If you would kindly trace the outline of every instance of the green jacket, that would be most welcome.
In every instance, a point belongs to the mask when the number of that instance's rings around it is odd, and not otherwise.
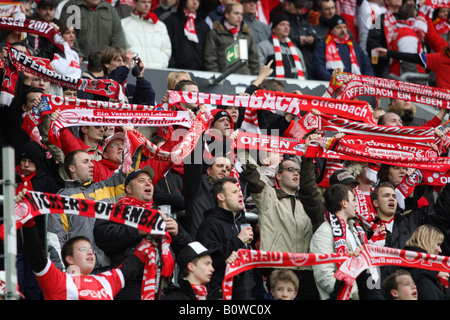
[[[213,29],[208,32],[205,44],[204,56],[205,70],[209,71],[222,72],[226,71],[226,61],[225,50],[235,42],[233,35],[226,29],[221,21],[216,21],[213,25]],[[242,24],[240,33],[239,31],[238,39],[247,39],[248,47],[248,62],[235,72],[239,74],[250,74],[255,75],[259,74],[259,59],[256,45],[249,28],[246,24]]]
[[[113,46],[118,46],[124,49],[129,48],[121,24],[120,18],[115,8],[103,0],[99,4],[93,12],[86,4],[84,0],[69,0],[64,6],[61,13],[60,19],[70,24],[75,24],[76,38],[75,44],[73,49],[79,53],[80,57],[87,58],[91,52],[98,51],[102,51],[108,47]],[[74,5],[78,6],[80,9],[79,29],[76,25],[76,10],[69,7]]]

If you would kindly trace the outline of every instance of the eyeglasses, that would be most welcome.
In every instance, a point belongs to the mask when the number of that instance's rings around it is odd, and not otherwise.
[[[83,252],[92,252],[94,254],[96,253],[94,249],[93,248],[81,247],[77,249],[78,251]]]
[[[295,172],[299,174],[300,174],[300,169],[292,167],[286,167],[288,168],[284,168],[278,171],[278,173],[280,173],[286,170],[290,172]]]

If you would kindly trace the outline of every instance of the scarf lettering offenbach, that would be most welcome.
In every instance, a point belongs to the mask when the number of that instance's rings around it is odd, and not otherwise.
[[[155,294],[158,290],[156,276],[170,277],[173,272],[174,264],[174,260],[169,248],[171,241],[171,237],[165,230],[165,222],[157,210],[151,209],[150,205],[136,199],[125,197],[120,199],[117,204],[87,199],[72,198],[72,197],[41,192],[28,191],[25,196],[25,200],[15,205],[16,219],[16,228],[20,228],[23,224],[37,216],[45,214],[72,214],[87,217],[106,220],[125,225],[147,232],[152,235],[157,235],[161,236],[161,243],[150,239],[148,243],[148,248],[144,251],[148,257],[144,263],[144,275],[142,283],[142,300],[155,300]],[[163,262],[162,270],[159,270],[156,261],[159,254]],[[0,239],[4,240],[4,223],[0,227]]]
[[[35,62],[35,60],[12,47],[8,45],[9,55],[9,59],[11,62],[17,69],[25,71],[57,85],[77,90],[84,91],[118,100],[122,97],[123,93],[120,84],[116,81],[109,79],[85,79],[81,78],[77,79],[71,78],[67,76],[58,74],[42,65]]]
[[[444,89],[437,88],[403,81],[360,75],[350,75],[354,78],[344,84],[341,80],[351,74],[345,73],[337,75],[330,80],[329,91],[330,95],[340,99],[353,99],[359,96],[371,96],[384,97],[394,99],[400,99],[438,107],[450,109],[450,92]]]
[[[296,115],[300,115],[300,111],[309,111],[314,108],[321,112],[332,114],[338,113],[342,116],[351,119],[364,122],[375,123],[367,102],[361,101],[352,101],[346,100],[294,94],[258,90],[256,96],[223,95],[219,94],[173,91],[169,91],[169,105],[180,103],[193,103],[242,107],[274,111],[282,111]]]
[[[157,210],[143,207],[137,207],[128,205],[109,203],[87,199],[80,199],[67,196],[42,192],[28,191],[23,201],[16,204],[15,208],[16,216],[16,227],[19,228],[29,220],[37,216],[45,214],[70,214],[111,221],[120,224],[127,225],[152,234],[158,234],[160,235],[165,233],[165,223],[162,219]],[[3,238],[4,225],[1,226],[1,238]]]

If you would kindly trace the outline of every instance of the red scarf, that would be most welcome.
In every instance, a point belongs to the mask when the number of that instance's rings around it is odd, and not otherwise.
[[[189,40],[193,42],[198,43],[199,41],[195,26],[195,20],[197,16],[196,12],[191,12],[185,9],[184,8],[184,12],[187,19],[184,28],[184,33],[185,35],[188,39]]]
[[[276,77],[281,78],[285,78],[285,72],[283,64],[281,51],[280,47],[280,43],[277,37],[272,33],[272,37],[275,53]],[[296,66],[298,79],[303,80],[305,79],[300,59],[297,53],[296,48],[289,38],[286,38],[286,42],[289,47],[292,56],[294,60],[295,66]]]
[[[436,30],[439,35],[447,34],[450,30],[450,25],[448,22],[448,21],[438,18],[434,20],[433,19],[433,23],[436,29]]]
[[[225,28],[233,35],[234,39],[237,39],[237,35],[239,34],[240,30],[240,26],[237,27],[233,26],[230,24],[225,20],[224,23]]]
[[[331,225],[332,230],[334,239],[335,249],[336,253],[344,255],[344,254],[348,254],[348,250],[347,246],[346,235],[347,228],[346,227],[346,223],[343,219],[328,211],[325,214],[326,218]],[[346,300],[350,298],[352,286],[345,286],[341,291],[340,289],[338,296],[338,300]],[[355,222],[355,227],[358,233],[362,245],[368,244],[367,238],[364,230],[359,224]],[[336,266],[339,272],[339,270],[342,264],[343,263],[337,262]],[[342,276],[346,278],[346,275]]]
[[[356,186],[354,190],[355,192],[355,199],[358,205],[356,214],[358,219],[365,225],[372,230],[376,230],[376,225],[374,222],[376,215],[370,202],[370,197],[363,193],[359,186]],[[373,187],[371,187],[371,192],[373,191]]]
[[[173,274],[175,263],[174,258],[170,250],[170,246],[172,239],[168,232],[167,232],[160,240],[152,237],[149,238],[149,247],[143,251],[147,254],[147,260],[144,267],[144,274],[141,291],[142,300],[154,300],[158,298],[156,293],[160,291],[159,284],[160,286],[160,277],[168,278]],[[130,197],[125,196],[116,203],[123,205],[130,205],[138,207],[143,207],[150,210],[153,206],[153,202],[146,202]],[[162,266],[161,268],[157,265],[160,258],[162,261]]]
[[[147,20],[151,20],[153,24],[156,24],[158,21],[159,20],[157,15],[153,12],[149,11],[145,16],[144,14],[140,12],[135,9],[134,8],[132,13],[135,15],[142,17],[142,19]]]
[[[10,106],[11,103],[15,95],[15,90],[19,74],[18,70],[14,67],[8,61],[4,66],[4,71],[3,80],[1,85],[0,100],[0,105],[5,106]]]
[[[207,290],[205,285],[193,284],[191,282],[191,286],[196,296],[196,299],[199,300],[206,300],[207,294]]]
[[[343,254],[347,254],[348,252],[346,236],[347,229],[346,225],[348,224],[344,221],[345,220],[330,212],[328,210],[325,214],[326,218],[331,225],[333,233],[335,248],[336,253]],[[368,244],[367,238],[364,229],[357,223],[355,223],[355,227],[358,233],[359,238],[362,244]],[[340,268],[340,263],[337,263],[337,267]]]
[[[16,189],[16,194],[20,191],[25,188],[30,191],[33,191],[33,186],[31,182],[31,180],[37,173],[37,171],[36,171],[29,175],[24,175],[20,165],[17,165],[15,168],[15,172],[16,172],[20,175],[21,181]]]
[[[332,34],[328,33],[325,40],[326,44],[325,54],[326,64],[326,68],[333,70],[339,68],[344,70],[344,65],[337,49],[337,44],[347,44],[349,48],[351,65],[351,72],[355,74],[361,74],[360,68],[357,60],[352,40],[350,39],[348,35],[343,39],[332,35]]]
[[[153,201],[144,202],[132,197],[128,197],[126,196],[119,199],[117,203],[123,205],[129,205],[138,207],[142,207],[146,209],[151,210],[152,209],[154,205]]]

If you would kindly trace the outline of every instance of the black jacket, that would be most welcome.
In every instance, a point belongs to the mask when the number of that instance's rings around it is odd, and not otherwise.
[[[171,285],[164,292],[162,296],[161,300],[197,300],[196,297],[195,293],[190,284],[186,279],[179,279],[178,284],[175,284],[171,283]],[[206,299],[209,300],[210,298],[209,292]]]
[[[226,266],[225,261],[233,251],[237,251],[240,249],[247,249],[246,245],[238,237],[240,230],[240,225],[246,222],[245,214],[241,212],[234,216],[232,212],[219,207],[215,207],[204,212],[205,219],[198,228],[196,240],[202,243],[209,250],[213,250],[218,249],[218,253],[213,260],[213,266],[215,270],[210,282],[207,286],[208,292],[210,292],[213,298],[222,298],[222,283],[224,278]],[[246,300],[251,299],[251,292],[255,284],[251,272],[244,272],[235,277],[233,288],[233,299]]]
[[[444,188],[442,194],[436,199],[436,203],[428,206],[423,207],[406,215],[396,214],[392,231],[387,233],[385,247],[404,248],[408,239],[409,239],[416,228],[424,224],[429,224],[439,228],[445,234],[445,239],[441,246],[442,250],[442,254],[448,256],[450,252],[450,184],[447,184]]]
[[[95,243],[110,259],[110,265],[112,268],[117,267],[131,255],[132,255],[136,248],[140,243],[143,238],[139,234],[137,229],[132,227],[105,220],[97,219],[95,223],[94,232]],[[143,276],[142,271],[120,291],[116,298],[118,300],[141,300],[141,287]],[[176,257],[179,251],[193,240],[186,231],[179,225],[179,232],[177,236],[172,238],[171,248]]]
[[[183,179],[178,175],[169,170],[165,176],[161,180],[156,183],[154,190],[154,194],[153,198],[156,205],[171,205],[172,212],[180,211],[185,209]]]
[[[450,299],[450,297],[444,294],[444,292],[439,285],[437,277],[438,271],[416,268],[406,269],[411,273],[411,277],[412,277],[416,285],[418,294],[418,300],[446,300]],[[426,251],[417,247],[413,247],[407,246],[403,249],[407,250],[421,252],[426,253]]]
[[[200,70],[204,70],[204,64],[203,59],[206,37],[207,34],[210,29],[207,23],[203,20],[198,13],[195,23],[195,27],[199,42],[197,43],[188,40],[184,33],[184,27],[187,19],[184,14],[178,11],[171,14],[163,20],[167,27],[168,32],[172,45],[172,55],[169,61],[169,67],[174,68]]]

